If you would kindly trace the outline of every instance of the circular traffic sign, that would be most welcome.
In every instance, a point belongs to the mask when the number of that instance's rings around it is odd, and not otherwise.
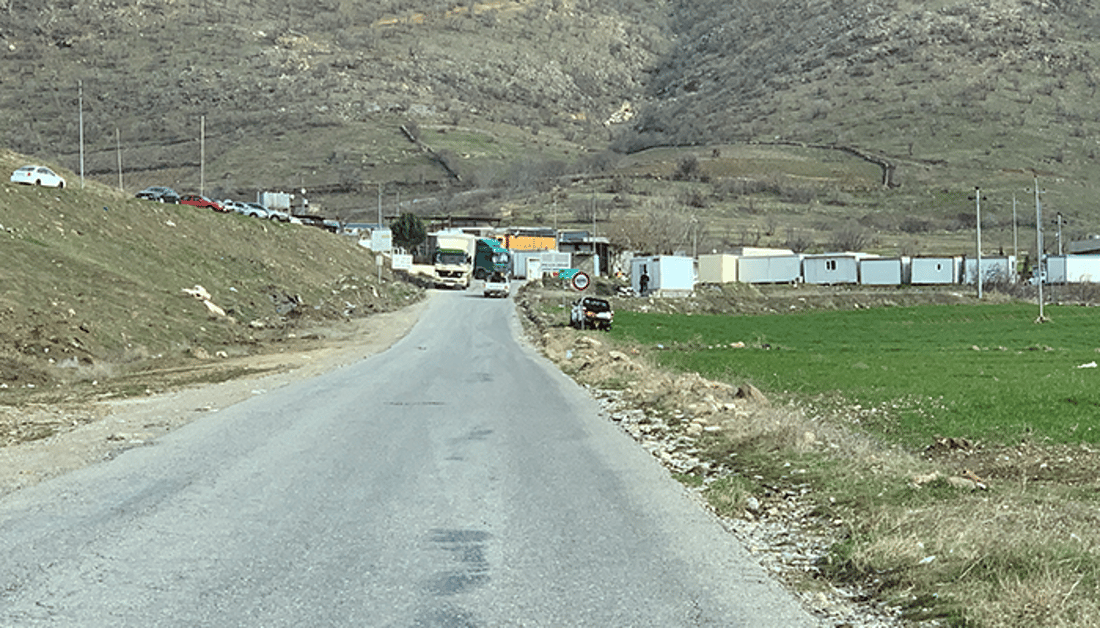
[[[578,272],[573,275],[572,282],[573,287],[579,291],[583,291],[589,286],[590,282],[588,275],[583,272]]]

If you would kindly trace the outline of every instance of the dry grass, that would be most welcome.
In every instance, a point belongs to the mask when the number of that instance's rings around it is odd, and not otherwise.
[[[818,534],[833,534],[838,541],[802,585],[813,588],[822,577],[838,585],[856,584],[882,600],[901,607],[911,625],[948,625],[1011,628],[1100,626],[1100,510],[1096,498],[1100,484],[1100,453],[1083,446],[1050,447],[1030,442],[1009,448],[960,447],[914,452],[886,445],[853,424],[842,402],[812,416],[786,403],[752,404],[736,397],[737,388],[697,376],[664,372],[638,348],[615,343],[607,335],[579,334],[568,328],[543,325],[543,350],[574,378],[593,387],[615,387],[637,406],[665,417],[667,423],[684,430],[692,422],[723,428],[699,436],[711,462],[734,465],[735,473],[708,478],[706,496],[720,516],[747,517],[750,497],[762,504],[762,511],[787,498],[775,494],[811,487],[801,498],[805,511],[813,513]]]

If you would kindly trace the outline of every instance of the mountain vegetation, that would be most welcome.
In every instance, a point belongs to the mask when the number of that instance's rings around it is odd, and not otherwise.
[[[1081,0],[820,1],[614,0],[431,1],[99,0],[39,3],[5,0],[0,15],[0,143],[130,191],[155,183],[202,191],[211,197],[248,197],[263,189],[306,190],[315,209],[345,220],[373,220],[373,216],[482,214],[519,224],[595,225],[623,246],[643,240],[634,224],[668,223],[663,241],[647,243],[654,252],[768,244],[812,251],[853,240],[882,253],[966,252],[972,239],[974,187],[991,197],[982,222],[994,251],[1020,249],[1012,226],[1035,228],[1034,212],[1021,208],[1012,218],[1013,197],[1026,204],[1038,176],[1048,214],[1064,213],[1067,239],[1100,230],[1094,203],[1100,115],[1092,107],[1100,71],[1100,10]]]

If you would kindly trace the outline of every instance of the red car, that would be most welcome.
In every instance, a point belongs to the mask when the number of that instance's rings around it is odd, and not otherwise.
[[[200,207],[207,207],[217,212],[226,213],[230,211],[217,202],[200,195],[186,194],[180,197],[179,203]]]

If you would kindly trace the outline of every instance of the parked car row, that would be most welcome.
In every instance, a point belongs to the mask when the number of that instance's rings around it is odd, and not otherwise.
[[[237,213],[255,218],[275,220],[282,222],[300,222],[286,212],[270,209],[258,203],[236,201],[229,199],[218,201],[196,194],[181,195],[171,188],[164,186],[150,186],[136,193],[134,197],[162,203],[183,204],[206,208],[221,213]],[[47,167],[39,165],[27,165],[14,170],[10,178],[10,182],[28,185],[62,188],[66,185],[65,179]]]
[[[236,201],[231,199],[220,201],[212,200],[202,195],[192,194],[181,195],[171,188],[163,186],[151,186],[140,191],[134,195],[138,198],[164,203],[186,204],[198,207],[205,207],[220,213],[231,213],[235,212],[246,216],[264,219],[277,220],[283,222],[292,222],[292,217],[289,213],[267,208],[257,203]]]
[[[63,189],[66,183],[64,179],[49,168],[44,166],[36,165],[27,165],[14,170],[10,178],[10,182],[28,185],[52,187]]]

